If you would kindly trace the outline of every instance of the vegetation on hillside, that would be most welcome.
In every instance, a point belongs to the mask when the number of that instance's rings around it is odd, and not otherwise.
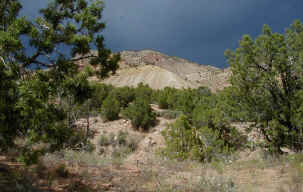
[[[85,0],[75,1],[63,1],[57,0],[50,2],[46,8],[40,10],[40,16],[33,21],[18,15],[23,5],[17,0],[5,0],[0,2],[0,102],[0,146],[2,151],[15,147],[14,142],[17,137],[24,138],[26,142],[23,146],[24,156],[45,152],[47,150],[53,151],[64,147],[73,134],[77,117],[76,108],[86,102],[91,95],[91,88],[87,79],[93,72],[101,78],[115,72],[118,66],[120,55],[111,55],[111,50],[104,48],[104,38],[100,33],[106,25],[100,20],[102,18],[103,2],[98,0],[90,2]],[[75,62],[90,58],[90,63],[99,70],[93,71],[88,68],[80,71]],[[33,151],[33,145],[40,142],[46,143],[48,147]],[[89,55],[93,45],[97,50],[97,55]],[[45,68],[49,70],[40,70]]]
[[[265,138],[259,146],[270,154],[283,154],[282,148],[286,148],[299,153],[303,148],[303,85],[303,45],[303,24],[296,20],[284,34],[273,33],[268,26],[264,26],[263,33],[254,40],[248,35],[243,36],[239,46],[235,51],[227,50],[225,54],[231,67],[231,86],[215,93],[204,87],[193,89],[178,89],[167,87],[161,90],[155,90],[141,83],[136,87],[115,87],[87,80],[92,75],[102,78],[114,73],[118,69],[119,54],[113,54],[104,45],[104,38],[100,34],[105,26],[102,20],[103,2],[98,0],[91,1],[81,0],[54,0],[44,9],[40,10],[41,16],[32,21],[18,15],[23,6],[18,0],[5,0],[0,2],[0,153],[18,149],[18,160],[28,164],[36,164],[41,155],[64,149],[91,152],[96,148],[90,143],[91,131],[90,117],[101,116],[103,120],[112,121],[122,118],[129,119],[133,128],[132,132],[141,131],[148,132],[163,118],[176,119],[162,131],[166,146],[160,152],[170,160],[194,160],[198,162],[215,162],[228,159],[238,150],[248,146],[247,138],[233,124],[241,122],[250,122],[249,130],[261,133]],[[105,150],[107,146],[113,148],[112,155],[121,158],[138,149],[139,142],[121,130],[116,134],[106,134],[104,130],[98,141],[98,147]],[[298,181],[302,181],[302,156],[294,154],[297,159],[292,161],[294,169],[301,173],[295,177]],[[77,62],[89,58],[90,67],[79,66]],[[65,167],[58,167],[60,177],[67,177]],[[208,187],[214,186],[205,179],[204,184]],[[233,188],[233,184],[225,181],[227,188]],[[97,54],[91,55],[91,48],[97,49]],[[7,174],[8,179],[15,176]]]
[[[231,67],[232,73],[231,79],[232,87],[232,95],[236,95],[238,105],[242,105],[242,109],[248,113],[251,121],[255,123],[253,127],[262,133],[265,137],[266,141],[265,145],[274,153],[282,153],[281,148],[286,147],[296,151],[302,151],[303,147],[302,106],[302,92],[303,88],[302,83],[302,75],[303,69],[302,60],[303,46],[302,48],[303,29],[303,25],[298,19],[288,28],[284,34],[276,33],[272,32],[269,26],[265,25],[263,29],[263,33],[254,40],[249,35],[245,35],[240,42],[240,46],[234,51],[227,50],[225,54]]]

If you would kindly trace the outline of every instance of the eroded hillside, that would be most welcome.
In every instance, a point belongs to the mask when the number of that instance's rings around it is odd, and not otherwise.
[[[140,83],[148,84],[152,89],[161,89],[165,87],[186,88],[196,88],[200,86],[208,87],[213,91],[220,90],[229,85],[228,80],[231,74],[229,69],[224,69],[224,70],[208,65],[200,65],[181,58],[166,55],[157,51],[149,50],[143,50],[139,51],[121,51],[121,60],[119,64],[120,67],[116,74],[104,80],[105,84],[111,84],[115,86],[134,86],[134,87]],[[87,61],[82,61],[79,65],[85,65]]]

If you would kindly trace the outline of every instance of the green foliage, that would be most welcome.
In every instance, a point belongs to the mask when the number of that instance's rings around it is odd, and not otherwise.
[[[103,133],[100,137],[98,142],[100,146],[106,146],[110,145],[110,139],[104,134]]]
[[[172,158],[177,158],[183,160],[189,157],[191,151],[196,144],[195,141],[195,135],[192,133],[193,129],[189,121],[188,117],[181,115],[174,124],[169,125],[167,129],[163,131],[163,135],[166,141],[167,147],[164,152],[166,156],[167,155]]]
[[[153,112],[151,107],[149,103],[145,100],[142,98],[138,98],[123,111],[123,116],[131,120],[131,122],[134,128],[138,130],[140,128],[141,128],[145,131],[146,131],[151,127],[155,125],[156,117],[155,113]]]
[[[229,121],[238,122],[251,122],[253,118],[251,117],[255,114],[251,114],[245,109],[245,105],[244,105],[241,100],[241,96],[236,94],[236,92],[233,87],[227,87],[222,91],[218,92],[217,97],[217,109],[218,107],[223,114],[224,112],[224,117],[228,119]]]
[[[17,114],[19,117],[19,113],[15,110],[15,103],[17,102],[18,94],[17,85],[15,81],[16,76],[11,70],[7,69],[4,63],[0,60],[0,141],[1,139],[0,145],[0,149],[5,149],[9,146],[13,146],[13,141],[17,133],[19,121],[19,118],[16,118]]]
[[[149,103],[151,103],[153,99],[153,91],[149,86],[142,83],[139,83],[137,87],[135,89],[135,96],[136,100],[137,98],[147,101]]]
[[[188,116],[181,115],[174,124],[169,125],[167,129],[162,133],[165,139],[167,144],[164,154],[172,158],[177,158],[183,160],[189,158],[201,161],[210,161],[216,159],[221,159],[229,155],[244,144],[245,140],[237,131],[236,129],[232,127],[228,121],[224,120],[224,118],[218,110],[212,106],[211,101],[202,105],[202,104],[196,107],[193,113],[193,117],[192,121]]]
[[[117,144],[123,146],[121,145],[126,145],[127,143],[128,132],[125,132],[120,130],[118,133],[117,138]]]
[[[96,109],[101,107],[103,102],[105,99],[109,94],[113,88],[112,86],[100,83],[91,83],[92,90],[92,98],[91,96],[92,103],[94,107]]]
[[[72,137],[76,119],[74,109],[78,105],[88,105],[87,99],[96,96],[93,88],[88,82],[87,78],[95,73],[102,78],[116,71],[120,55],[111,54],[111,50],[104,48],[104,39],[100,34],[106,25],[101,21],[102,17],[103,2],[99,0],[88,1],[84,0],[79,1],[75,0],[68,1],[54,0],[44,9],[40,10],[41,15],[31,22],[24,17],[18,16],[22,6],[18,0],[5,0],[0,2],[0,138],[1,142],[0,149],[5,150],[10,147],[14,147],[14,141],[16,137],[26,138],[26,144],[23,156],[24,161],[31,162],[30,157],[37,153],[32,149],[35,143],[41,142],[50,144],[47,150],[53,151],[65,147]],[[87,58],[97,71],[87,67],[80,72],[76,63]],[[91,50],[95,46],[97,54],[91,54]],[[69,48],[68,52],[62,46]],[[47,68],[49,70],[38,70]]]
[[[161,90],[156,93],[157,102],[160,108],[165,109],[169,109],[178,111],[182,111],[185,115],[191,116],[195,106],[201,102],[203,102],[204,98],[211,96],[211,91],[207,88],[201,87],[197,89],[186,89],[180,90],[173,88],[172,88],[167,87],[162,90]]]
[[[125,157],[130,153],[134,152],[137,149],[139,140],[138,139],[138,138],[131,135],[129,135],[129,133],[125,131],[120,130],[117,134],[112,133],[112,132],[109,134],[104,133],[100,136],[99,141],[99,145],[102,147],[112,147],[113,151],[112,150],[111,156],[115,158],[121,158]],[[105,148],[101,148],[101,153],[104,153],[106,149]]]
[[[169,103],[169,97],[172,95],[175,90],[176,89],[168,88],[170,87],[166,87],[162,90],[159,90],[156,95],[156,99],[158,104],[160,108],[161,109],[165,109],[172,108],[172,103]]]
[[[239,48],[234,51],[227,50],[225,54],[231,67],[232,73],[231,81],[234,93],[237,97],[242,106],[249,114],[251,121],[255,122],[257,128],[265,136],[268,146],[272,152],[276,152],[281,153],[281,147],[287,147],[292,149],[298,151],[303,149],[302,118],[297,118],[303,114],[298,109],[302,102],[301,91],[302,93],[302,74],[303,70],[302,63],[302,54],[303,48],[301,42],[302,42],[303,24],[297,20],[288,28],[284,34],[273,33],[269,26],[265,25],[263,29],[263,33],[254,40],[249,35],[245,35],[240,42]]]
[[[112,156],[115,158],[122,158],[133,152],[137,149],[138,140],[135,139],[131,136],[130,136],[128,132],[125,132],[120,130],[117,135],[117,140],[115,141],[116,147],[112,153]]]
[[[104,119],[108,121],[112,121],[115,120],[119,118],[120,109],[120,105],[119,101],[115,98],[110,96],[108,96],[104,101],[101,108],[101,115]]]
[[[158,90],[156,94],[155,93],[156,100],[158,104],[161,109],[175,109],[175,103],[178,98],[178,92],[179,94],[180,90],[174,88],[166,87],[162,90]]]
[[[135,100],[135,91],[133,88],[127,87],[118,87],[120,88],[116,88],[111,91],[110,96],[115,98],[119,101],[120,105],[122,108],[126,108],[128,105],[130,103]]]
[[[61,133],[62,135],[65,134],[69,134],[69,138],[68,139],[64,141],[64,147],[67,148],[75,150],[93,151],[94,150],[94,146],[87,140],[87,134],[85,130],[84,129],[80,129],[76,127],[71,130],[69,129],[65,129],[69,132],[67,133]]]
[[[20,162],[25,163],[23,164],[28,165],[37,164],[39,162],[39,158],[43,153],[43,151],[27,149],[28,148],[23,148],[21,155],[19,156],[17,160]]]

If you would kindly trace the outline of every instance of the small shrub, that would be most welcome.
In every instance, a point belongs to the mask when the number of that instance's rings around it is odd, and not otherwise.
[[[138,143],[139,142],[135,139],[133,138],[129,138],[131,139],[127,142],[127,147],[129,148],[131,152],[133,152],[137,149]]]
[[[120,108],[120,104],[119,102],[116,98],[112,97],[107,97],[104,101],[101,108],[101,115],[104,119],[108,121],[112,121],[117,119],[119,118]]]
[[[189,157],[190,150],[192,149],[195,143],[194,144],[195,141],[193,137],[192,130],[193,130],[190,124],[188,117],[181,115],[174,124],[169,125],[167,129],[162,132],[163,135],[166,141],[167,146],[164,151],[163,151],[165,155],[171,158],[175,158],[183,160]]]
[[[157,98],[158,104],[160,109],[168,109],[169,106],[168,101],[168,94],[167,96],[166,92],[162,91],[164,92],[160,92],[158,96],[158,100]]]
[[[43,153],[43,152],[39,150],[35,150],[24,147],[23,147],[22,151],[20,155],[20,156],[16,159],[20,162],[24,163],[26,165],[30,165],[37,164],[39,162],[39,158]]]
[[[99,83],[93,83],[91,84],[92,90],[92,95],[91,97],[93,109],[97,109],[101,107],[102,105],[102,104],[109,94],[110,92],[113,88],[111,86]]]
[[[110,133],[109,135],[104,134],[100,136],[99,143],[100,147],[101,145],[102,147],[99,152],[99,154],[104,154],[105,150],[105,147],[110,146],[112,146],[114,150],[112,152],[111,156],[114,158],[122,158],[126,157],[129,153],[133,152],[137,149],[138,139],[132,136],[130,136],[128,132],[120,130],[116,136],[114,133]]]
[[[120,130],[118,133],[117,137],[117,141],[116,141],[118,145],[122,146],[120,145],[126,145],[127,144],[127,140],[128,132],[125,132]]]
[[[125,158],[131,151],[130,152],[129,148],[125,147],[118,147],[120,148],[115,148],[113,152],[112,153],[112,157],[115,158]]]
[[[229,155],[237,148],[240,141],[240,136],[237,131],[233,128],[228,126],[228,124],[218,124],[213,120],[211,118],[209,124],[205,124],[205,125],[198,128],[192,125],[190,119],[186,115],[181,115],[174,124],[169,125],[167,129],[163,131],[163,135],[166,141],[167,145],[163,152],[163,154],[171,158],[175,158],[183,160],[190,158],[191,159],[201,161],[209,161],[223,158]]]
[[[152,102],[153,92],[154,92],[148,85],[141,83],[139,83],[137,87],[136,89],[135,87],[135,98],[138,99],[142,99],[146,101],[146,102],[150,104]]]
[[[156,116],[151,107],[147,101],[143,99],[136,99],[136,101],[126,108],[123,112],[124,117],[131,120],[131,123],[133,127],[137,130],[140,128],[141,128],[145,131],[146,131],[151,127],[155,125],[156,120]]]
[[[125,108],[129,105],[128,104],[135,100],[135,92],[133,88],[127,87],[121,87],[113,89],[111,93],[110,92],[110,97],[116,98],[119,102],[121,107],[124,108]]]
[[[99,139],[99,145],[102,146],[106,146],[110,145],[111,141],[110,143],[110,140],[106,135],[102,134]]]
[[[201,177],[200,184],[199,182],[200,186],[199,187],[201,191],[212,191],[229,192],[234,192],[236,191],[236,187],[234,183],[231,179],[224,178],[223,176],[219,176],[211,178]]]
[[[117,140],[116,142],[118,146],[119,144],[119,147],[125,147],[129,148],[129,151],[132,152],[136,150],[137,148],[137,146],[138,140],[133,137],[129,136],[128,132],[120,131],[119,131],[117,136]]]

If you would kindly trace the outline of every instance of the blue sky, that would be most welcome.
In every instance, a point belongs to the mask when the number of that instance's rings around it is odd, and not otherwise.
[[[254,37],[261,33],[263,24],[269,24],[275,32],[282,32],[296,19],[303,21],[303,16],[302,12],[303,4],[303,0],[182,0],[104,0],[106,6],[103,14],[107,27],[103,34],[106,40],[106,45],[114,51],[150,49],[156,50],[172,56],[182,57],[201,64],[206,64],[221,67],[227,67],[226,59],[224,57],[224,52],[227,48],[234,49],[238,46],[238,42],[244,34],[249,34]],[[24,4],[23,14],[33,19],[38,9],[47,5],[48,0],[21,0]]]

